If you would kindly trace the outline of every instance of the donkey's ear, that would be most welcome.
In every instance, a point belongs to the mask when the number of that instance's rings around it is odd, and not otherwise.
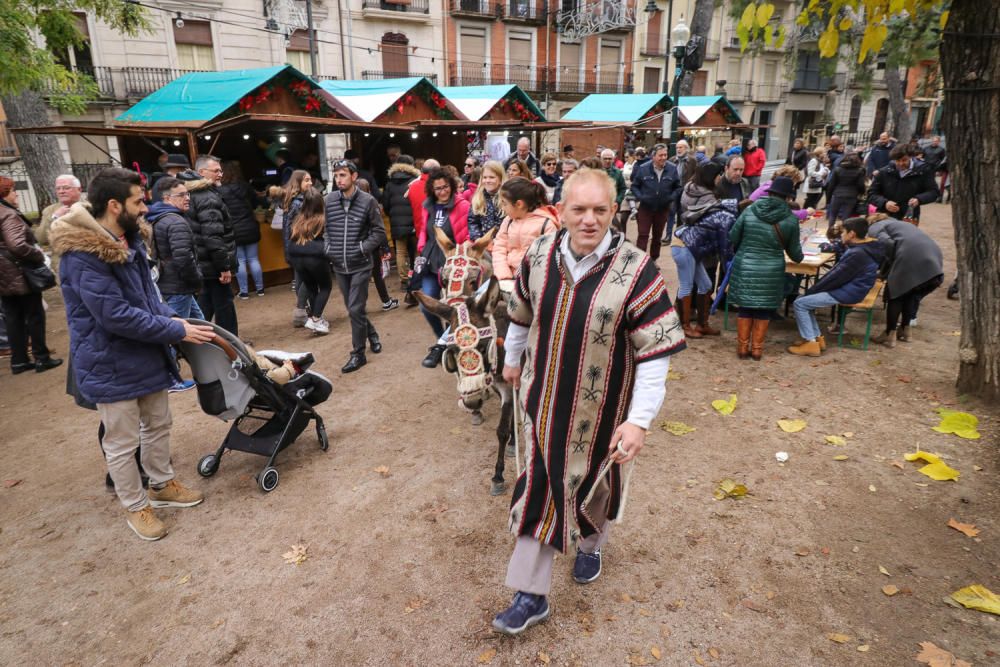
[[[443,230],[438,227],[434,227],[436,238],[439,245],[447,256],[451,256],[455,250],[455,245]]]
[[[499,282],[495,276],[491,276],[487,289],[475,300],[475,308],[484,315],[489,315],[493,313],[496,307],[500,293]]]
[[[422,293],[418,291],[412,293],[425,309],[431,313],[443,319],[446,323],[450,323],[454,310],[452,307]]]
[[[478,259],[482,257],[486,250],[492,242],[497,232],[498,227],[494,227],[478,240],[473,243],[470,255]]]

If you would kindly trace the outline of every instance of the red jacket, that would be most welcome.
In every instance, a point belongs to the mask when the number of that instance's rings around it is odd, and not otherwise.
[[[449,222],[454,236],[453,240],[455,244],[460,244],[469,239],[468,230],[468,216],[470,208],[470,203],[459,195],[454,197],[452,207],[449,212]],[[433,203],[425,202],[421,209],[421,215],[419,227],[417,234],[418,244],[417,248],[418,253],[422,252],[427,240],[427,222]]]
[[[412,211],[416,238],[420,239],[423,235],[425,216],[423,205],[426,198],[426,194],[425,190],[428,174],[421,172],[419,178],[410,183],[406,196],[410,203]]]
[[[744,176],[751,177],[760,176],[767,160],[765,152],[762,148],[758,147],[753,151],[748,151],[743,155],[745,162]]]

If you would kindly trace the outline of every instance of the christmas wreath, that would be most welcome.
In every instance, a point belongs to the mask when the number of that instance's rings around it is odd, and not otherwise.
[[[331,115],[332,111],[323,99],[319,97],[309,83],[303,80],[297,80],[287,84],[287,89],[298,102],[304,113],[319,115]],[[238,105],[239,111],[245,113],[250,111],[255,107],[267,101],[273,97],[277,89],[275,85],[265,84],[240,99]]]
[[[512,109],[522,121],[535,121],[541,118],[532,111],[515,96],[506,96],[499,101],[495,107],[503,110]]]

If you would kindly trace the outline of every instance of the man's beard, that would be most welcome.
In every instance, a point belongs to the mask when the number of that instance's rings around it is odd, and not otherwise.
[[[140,226],[139,222],[140,216],[131,214],[126,210],[123,209],[118,217],[117,222],[120,227],[125,233],[127,235],[133,234],[139,230]]]

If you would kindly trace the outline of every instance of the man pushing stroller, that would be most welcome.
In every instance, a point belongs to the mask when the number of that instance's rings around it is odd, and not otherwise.
[[[169,442],[171,419],[167,390],[181,378],[169,346],[184,341],[201,344],[214,338],[212,326],[194,325],[175,317],[173,311],[161,302],[152,278],[146,248],[140,234],[140,218],[146,211],[139,174],[117,167],[100,171],[88,185],[89,208],[80,202],[51,226],[50,243],[60,256],[60,281],[67,313],[73,371],[81,395],[96,404],[106,430],[103,446],[110,474],[132,530],[143,540],[158,540],[167,534],[167,528],[154,512],[153,507],[190,507],[203,502],[202,493],[184,487],[175,478],[171,464]],[[150,479],[148,495],[143,489],[134,453],[141,443],[141,461]]]

